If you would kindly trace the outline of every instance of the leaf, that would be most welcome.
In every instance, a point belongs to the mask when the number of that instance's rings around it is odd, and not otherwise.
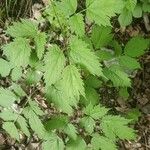
[[[78,63],[86,67],[89,72],[94,75],[99,75],[97,76],[103,75],[101,66],[98,60],[98,58],[95,54],[94,52],[90,51],[89,47],[88,49],[88,44],[83,41],[82,40],[77,38],[78,37],[73,37],[70,41],[70,49],[71,47],[70,54],[70,58],[73,62]]]
[[[116,0],[108,0],[110,1],[102,0],[86,0],[87,16],[88,19],[93,22],[93,21],[100,26],[102,25],[104,26],[108,26],[112,25],[110,23],[110,18],[114,16],[115,16],[115,14],[120,12],[120,11],[124,6],[124,4],[122,0],[118,0],[116,4]]]
[[[16,95],[12,92],[7,89],[1,88],[0,89],[0,105],[7,108],[11,106],[12,106],[12,105],[17,99]]]
[[[124,56],[119,57],[119,61],[120,65],[126,68],[134,70],[134,69],[138,69],[141,68],[140,65],[140,63],[134,58],[124,55]]]
[[[77,14],[73,15],[73,16],[69,18],[69,24],[72,31],[73,32],[74,32],[81,37],[85,34],[85,28],[83,19],[84,19],[82,14]]]
[[[115,141],[118,136],[121,139],[126,139],[128,140],[135,139],[136,135],[135,137],[135,133],[133,129],[128,127],[127,124],[131,121],[129,120],[119,116],[113,116],[109,115],[104,117],[103,116],[101,123],[102,121],[101,125],[101,128],[107,138],[108,137],[110,139]]]
[[[19,116],[17,120],[18,125],[19,123],[20,128],[24,134],[28,137],[30,137],[30,133],[28,129],[28,125],[27,122],[24,117],[20,116]]]
[[[16,67],[12,70],[11,77],[13,81],[16,81],[20,79],[22,75],[22,68],[20,67]]]
[[[67,127],[68,119],[66,116],[60,115],[62,116],[55,116],[45,122],[45,126],[46,130],[50,131],[56,129],[63,129],[66,125]]]
[[[0,118],[1,118],[5,121],[13,121],[17,119],[19,115],[19,114],[14,113],[12,110],[3,110],[0,114]]]
[[[18,38],[16,39],[12,42],[8,44],[7,44],[3,47],[4,53],[8,58],[14,67],[19,67],[21,66],[26,67],[29,63],[29,59],[31,50],[28,40],[27,40],[23,38]]]
[[[137,3],[137,0],[127,0],[126,3],[126,7],[128,10],[133,12],[134,9]]]
[[[124,50],[125,54],[131,57],[138,57],[144,54],[146,49],[148,48],[149,44],[150,43],[148,39],[145,39],[141,37],[135,37],[131,39],[130,39],[126,45]]]
[[[111,27],[107,27],[95,25],[93,28],[92,32],[91,39],[93,43],[95,48],[98,49],[102,47],[107,46],[110,42],[112,40],[113,36],[111,33],[111,29],[112,31]]]
[[[81,126],[85,128],[85,131],[89,133],[90,134],[92,134],[94,130],[95,122],[91,117],[83,117],[80,121]]]
[[[114,143],[109,139],[103,136],[97,135],[99,134],[94,134],[92,139],[91,142],[92,145],[94,150],[100,150],[98,149],[105,150],[117,150],[117,148],[115,144],[116,143]]]
[[[29,119],[29,124],[31,128],[35,133],[36,134],[37,134],[40,139],[45,139],[46,131],[44,127],[44,126],[39,118],[31,108],[32,107],[26,107],[23,111],[24,116],[28,119]]]
[[[36,36],[37,32],[37,24],[33,23],[31,20],[27,19],[21,19],[21,22],[14,22],[12,26],[8,27],[7,31],[5,32],[8,34],[12,36],[13,37],[32,37],[32,38]]]
[[[64,144],[62,140],[63,139],[61,139],[57,136],[52,134],[52,135],[48,137],[48,140],[42,143],[42,149],[45,150],[51,150],[49,149],[56,150],[64,150]]]
[[[85,96],[84,85],[83,80],[82,82],[81,76],[78,70],[75,66],[71,65],[70,65],[66,67],[63,72],[62,79],[61,83],[62,89],[67,98],[74,99],[76,101],[78,101],[80,97],[80,95]]]
[[[132,12],[127,9],[123,9],[123,10],[119,16],[118,20],[120,24],[121,27],[125,27],[131,24],[132,20]]]
[[[57,108],[62,110],[64,112],[68,114],[72,115],[73,111],[72,107],[71,107],[74,103],[67,98],[66,97],[63,93],[63,91],[59,88],[61,87],[57,88],[59,87],[56,88],[52,86],[48,88],[46,92],[46,96],[48,99],[48,101],[52,101],[57,107]]]
[[[3,77],[5,77],[9,75],[11,68],[10,63],[5,60],[1,58],[0,59],[0,67],[1,65],[0,70],[0,75]]]
[[[50,86],[60,79],[62,71],[63,71],[65,64],[65,58],[63,53],[57,45],[53,45],[53,47],[48,50],[50,51],[46,54],[45,61],[45,66],[44,70],[45,68],[44,72],[45,70],[44,76],[45,82],[47,86]]]
[[[4,122],[2,126],[3,129],[8,133],[9,133],[9,135],[13,138],[18,140],[19,142],[19,134],[17,129],[14,123],[12,122]]]
[[[41,59],[43,55],[45,50],[46,40],[46,36],[45,32],[40,33],[42,32],[38,33],[38,34],[34,39],[36,47],[37,55],[39,59]]]
[[[142,10],[142,6],[139,4],[137,4],[133,12],[133,16],[136,18],[138,18],[142,17],[142,12],[143,14]]]
[[[84,113],[89,116],[93,118],[94,119],[99,119],[103,117],[108,113],[109,109],[98,105],[94,106],[91,104],[90,104],[84,109]]]
[[[66,146],[66,150],[86,150],[86,144],[84,140],[80,137],[78,136],[79,137],[75,140],[69,140]]]
[[[74,14],[77,8],[77,0],[64,0],[58,4],[61,4],[57,7],[60,9],[61,9],[64,14],[69,17],[70,15]]]
[[[68,124],[67,127],[64,128],[64,132],[71,138],[74,140],[78,139],[77,138],[77,131],[74,125],[72,124]]]
[[[44,113],[38,105],[37,102],[30,100],[29,99],[29,104],[31,108],[36,114],[40,116],[44,115]]]
[[[119,86],[122,87],[129,87],[131,86],[131,82],[127,74],[120,69],[120,68],[116,66],[112,66],[109,68],[105,68],[104,71],[104,75],[113,82],[113,85],[117,87]]]

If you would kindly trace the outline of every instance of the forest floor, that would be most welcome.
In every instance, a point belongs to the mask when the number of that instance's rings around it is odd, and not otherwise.
[[[139,109],[141,114],[136,124],[132,126],[134,127],[134,128],[137,132],[138,136],[136,141],[121,141],[119,142],[120,150],[150,150],[150,52],[147,52],[145,55],[140,58],[140,60],[142,68],[135,73],[133,79],[132,89],[130,89],[130,93],[131,95],[129,99],[125,101],[121,99],[118,99],[114,94],[111,98],[111,93],[108,97],[108,99],[114,99],[111,104],[108,104],[110,106],[119,112],[123,113],[131,109],[137,108]],[[150,33],[146,31],[145,27],[142,19],[141,23],[140,21],[130,26],[123,31],[119,30],[118,37],[119,38],[123,41],[125,41],[129,39],[129,38],[139,34],[144,34],[145,37],[150,37]],[[6,138],[6,134],[0,133],[0,150],[2,146],[3,148],[1,149],[8,150],[24,150],[22,149],[31,150],[38,150],[37,146],[40,143],[36,143],[31,141],[30,144],[32,145],[25,145],[23,141],[22,142],[22,146],[18,147],[17,147],[15,142],[7,137]],[[3,28],[0,28],[0,46],[8,40],[3,31]],[[6,79],[0,80],[1,84],[6,83]],[[105,92],[103,93],[102,98],[105,97],[105,93],[108,89],[104,89]],[[107,105],[107,99],[107,98],[104,99],[104,100]],[[114,29],[117,30],[119,29]]]

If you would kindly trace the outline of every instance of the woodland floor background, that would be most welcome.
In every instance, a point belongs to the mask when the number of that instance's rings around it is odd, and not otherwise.
[[[120,150],[150,150],[150,52],[147,52],[145,55],[140,58],[142,69],[136,72],[135,73],[132,78],[133,78],[133,85],[131,90],[130,88],[130,93],[131,95],[129,99],[125,101],[124,100],[117,97],[118,96],[113,93],[115,93],[114,89],[105,88],[101,91],[100,92],[102,96],[103,103],[104,103],[120,113],[123,113],[131,109],[138,108],[142,114],[137,123],[133,126],[137,132],[138,136],[136,141],[121,141],[119,142]],[[144,22],[142,18],[138,20],[137,20],[130,26],[125,29],[121,29],[117,27],[114,29],[116,36],[116,38],[120,39],[121,42],[126,42],[129,38],[134,36],[140,34],[144,35],[146,37],[150,37],[150,31],[147,31],[146,27],[144,27],[148,25]],[[7,150],[36,150],[40,149],[38,139],[35,137],[29,141],[22,141],[22,143],[18,145],[17,143],[6,136],[6,134],[0,132],[0,149]],[[33,13],[32,18],[36,18],[40,14],[39,10],[42,6],[41,4],[37,4],[33,6],[32,5],[32,10],[28,11],[30,13],[25,13],[22,17],[29,16]],[[0,24],[0,45],[7,42],[9,39],[6,37],[4,32],[5,24],[6,23],[2,22]],[[4,79],[0,79],[0,85],[7,86],[8,83],[9,85],[9,80],[5,78]],[[38,97],[39,97],[39,101],[40,101],[41,105],[47,109],[45,105],[42,100],[40,100],[40,95],[34,95]],[[48,110],[52,113],[56,111],[54,110]],[[45,0],[42,1],[46,4],[48,2]],[[0,8],[2,8],[2,5],[0,1]],[[30,6],[31,8],[31,4],[27,6],[29,7]]]

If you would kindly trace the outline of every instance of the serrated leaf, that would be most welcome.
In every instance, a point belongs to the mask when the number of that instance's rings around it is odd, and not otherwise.
[[[64,129],[64,131],[68,136],[74,140],[78,139],[77,138],[77,131],[74,125],[72,124],[68,124]]]
[[[93,43],[95,48],[98,49],[105,46],[109,44],[113,37],[112,33],[111,35],[111,29],[112,31],[111,27],[107,27],[95,25],[93,28],[92,32],[91,39]]]
[[[73,62],[78,63],[86,67],[89,72],[94,75],[99,75],[97,76],[103,75],[101,66],[98,60],[98,58],[95,54],[95,53],[91,51],[88,47],[88,44],[83,41],[82,40],[77,38],[78,37],[73,37],[70,41],[70,49],[71,47],[70,54],[70,58]]]
[[[43,55],[45,50],[46,40],[46,36],[45,32],[41,32],[39,33],[38,33],[36,37],[34,39],[36,47],[37,55],[39,59],[41,59]]]
[[[0,67],[1,65],[0,70],[0,75],[3,77],[5,77],[9,75],[11,68],[10,63],[5,60],[1,58],[0,59]]]
[[[81,37],[83,36],[85,32],[85,28],[82,14],[77,14],[73,15],[73,16],[69,18],[69,24],[72,32],[74,32]]]
[[[20,67],[16,67],[12,70],[11,77],[13,81],[16,81],[20,79],[22,75],[22,68]]]
[[[100,105],[94,106],[91,104],[90,104],[84,109],[84,113],[89,116],[93,118],[94,119],[99,119],[103,117],[108,113],[109,109],[101,106]]]
[[[12,122],[4,122],[2,126],[3,129],[13,138],[18,140],[19,142],[19,134],[17,129],[14,123]]]
[[[142,12],[143,14],[142,10],[142,6],[139,4],[137,4],[133,12],[133,16],[136,18],[138,18],[142,17]]]
[[[48,101],[53,102],[58,108],[59,109],[60,109],[64,112],[71,115],[73,112],[73,110],[71,106],[75,103],[71,103],[73,102],[69,100],[71,99],[66,98],[66,96],[64,96],[63,91],[57,87],[58,88],[56,88],[52,86],[48,88],[46,92],[46,96],[48,99]]]
[[[16,95],[12,92],[7,89],[1,88],[0,89],[0,105],[7,108],[8,107],[12,106],[12,105],[17,99]]]
[[[45,61],[45,66],[44,70],[45,68],[44,72],[45,70],[44,76],[45,82],[47,86],[50,86],[60,79],[63,68],[64,70],[65,62],[65,58],[63,53],[57,45],[53,45],[53,47],[48,50],[50,51],[46,54]]]
[[[28,125],[27,122],[24,117],[20,116],[17,118],[17,123],[18,123],[22,132],[28,137],[30,137],[30,133],[28,129]]]
[[[66,150],[86,150],[86,144],[84,140],[80,137],[79,137],[75,140],[69,140],[66,146]]]
[[[137,0],[127,0],[126,3],[126,7],[128,10],[133,12],[134,9],[137,3]]]
[[[12,110],[3,110],[0,114],[0,118],[1,118],[5,121],[13,121],[17,119],[19,115],[19,114],[14,113]]]
[[[128,125],[127,124],[131,121],[129,120],[119,116],[112,116],[108,115],[108,116],[103,117],[101,123],[102,121],[101,126],[101,128],[107,138],[108,137],[110,139],[115,141],[118,136],[121,139],[129,139],[127,140],[135,139],[136,135],[135,137],[135,133],[133,129],[128,127]]]
[[[85,96],[84,85],[83,80],[82,82],[81,76],[78,70],[75,66],[71,65],[70,65],[66,67],[63,72],[61,84],[62,90],[64,94],[65,94],[67,98],[74,99],[73,102],[74,100],[76,104],[77,103],[80,97],[80,95]]]
[[[44,115],[44,113],[38,105],[38,103],[34,101],[30,100],[29,99],[29,104],[31,108],[36,114],[40,116]]]
[[[19,67],[21,66],[26,67],[29,63],[29,59],[31,50],[28,40],[27,40],[23,38],[18,38],[16,39],[12,42],[8,44],[7,44],[3,47],[4,53],[8,58],[14,67]]]
[[[126,45],[124,50],[125,54],[131,57],[138,57],[144,54],[146,49],[148,48],[149,44],[150,43],[148,39],[145,39],[141,37],[135,37],[131,39],[130,39]]]
[[[121,27],[125,27],[131,24],[132,20],[132,12],[125,8],[124,10],[123,8],[123,10],[119,16],[118,20],[119,22]]]
[[[140,67],[140,63],[134,58],[127,56],[124,55],[124,56],[119,57],[119,61],[120,65],[129,69],[134,69],[132,70],[136,69],[139,69]]]
[[[64,144],[62,140],[63,139],[61,139],[57,136],[52,134],[52,135],[48,137],[48,140],[42,143],[42,149],[45,150],[51,150],[49,149],[56,150],[64,150]]]
[[[116,143],[114,143],[109,139],[103,136],[97,135],[99,134],[94,134],[92,139],[91,142],[92,145],[94,150],[100,150],[98,149],[105,150],[117,150],[117,148],[115,144]]]
[[[46,130],[50,131],[56,129],[62,129],[66,126],[68,122],[68,118],[66,116],[60,115],[62,116],[55,116],[45,122],[45,126]]]
[[[26,107],[23,111],[24,116],[29,120],[29,124],[31,128],[35,133],[36,134],[37,134],[39,138],[44,139],[45,139],[46,131],[44,127],[44,126],[39,118],[32,109],[31,107]]]
[[[12,26],[8,27],[7,31],[5,32],[8,34],[12,36],[13,37],[34,37],[37,33],[37,24],[33,23],[31,20],[27,19],[21,19],[21,22],[14,22]]]
[[[124,4],[122,0],[118,0],[116,4],[116,0],[108,0],[110,1],[102,0],[86,0],[87,16],[88,19],[93,22],[94,20],[99,26],[103,25],[104,26],[108,26],[112,25],[110,23],[110,18],[114,16],[115,16],[116,13],[120,12],[120,11],[124,6]]]
[[[83,117],[80,121],[81,126],[85,128],[85,131],[89,133],[89,134],[93,133],[95,124],[95,121],[90,117]]]
[[[116,66],[112,66],[108,68],[105,68],[104,71],[104,75],[113,82],[113,85],[117,87],[119,86],[122,87],[129,87],[131,86],[131,82],[127,74],[120,69],[120,68]]]

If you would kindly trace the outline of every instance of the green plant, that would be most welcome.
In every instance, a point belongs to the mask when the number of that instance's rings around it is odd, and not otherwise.
[[[23,19],[19,22],[14,22],[13,25],[8,27],[6,34],[11,36],[13,40],[2,47],[3,55],[0,61],[0,65],[4,67],[0,69],[0,73],[2,77],[10,76],[11,80],[10,86],[6,87],[1,87],[0,92],[0,101],[1,111],[0,116],[3,120],[3,129],[6,130],[11,137],[19,141],[19,133],[24,133],[28,138],[33,131],[41,140],[43,150],[63,150],[64,148],[68,150],[100,149],[105,150],[113,150],[117,149],[116,142],[120,139],[135,139],[135,131],[127,125],[132,121],[122,117],[111,114],[109,109],[100,104],[100,97],[98,91],[104,84],[118,88],[126,88],[131,86],[131,81],[129,77],[130,73],[134,70],[140,68],[140,65],[136,58],[143,54],[149,45],[149,40],[142,37],[137,37],[133,38],[125,45],[124,49],[113,37],[110,18],[121,12],[124,7],[124,1],[120,0],[116,3],[116,0],[104,1],[106,0],[86,0],[86,7],[81,10],[77,10],[77,0],[65,0],[61,1],[51,1],[50,5],[45,10],[43,14],[48,21],[50,26],[48,32],[42,32],[37,28],[41,20],[34,22],[27,19]],[[35,100],[39,90],[47,102],[54,105],[57,110],[56,114],[51,116],[41,108]],[[15,102],[19,108],[14,107]],[[90,26],[93,28],[89,30]]]

